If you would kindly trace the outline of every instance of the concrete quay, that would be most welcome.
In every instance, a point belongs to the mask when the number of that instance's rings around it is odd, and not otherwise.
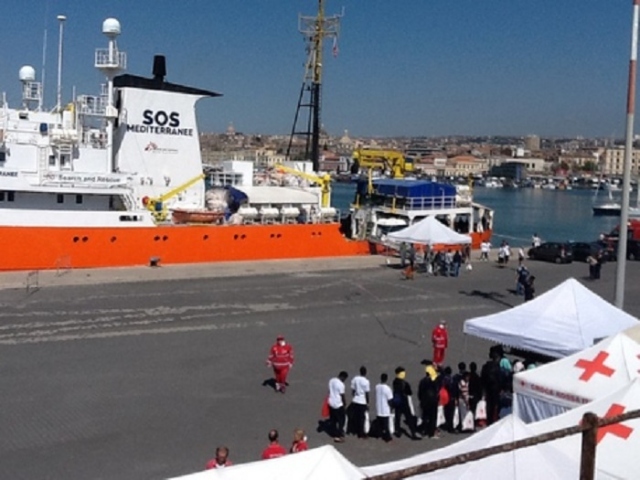
[[[195,264],[163,265],[156,267],[144,266],[83,269],[66,269],[31,271],[0,272],[0,290],[11,289],[46,287],[129,282],[143,282],[213,278],[305,272],[338,271],[374,267],[386,263],[386,257],[378,256],[356,256],[352,257],[304,259],[261,261],[242,261]]]
[[[430,356],[429,334],[440,318],[448,320],[451,344],[445,361],[455,367],[458,361],[485,362],[489,343],[462,334],[463,320],[507,309],[523,301],[513,294],[516,262],[506,267],[474,261],[473,270],[455,278],[417,276],[414,281],[402,280],[399,271],[382,256],[345,259],[263,262],[147,268],[39,272],[38,288],[25,289],[26,272],[0,274],[0,432],[0,479],[160,479],[201,470],[218,445],[228,445],[232,462],[241,463],[259,459],[269,428],[279,428],[283,444],[288,448],[294,427],[305,428],[311,448],[332,442],[329,436],[315,431],[328,380],[344,368],[352,377],[361,365],[366,365],[373,385],[382,371],[391,374],[396,366],[403,365],[414,389],[424,373],[419,361]],[[445,435],[439,440],[413,441],[405,437],[387,443],[350,437],[337,448],[358,466],[402,458],[454,442],[461,436]],[[611,302],[616,265],[605,264],[600,281],[587,281],[587,264],[558,265],[529,261],[540,294],[572,276]],[[265,365],[269,347],[280,332],[293,344],[297,358],[285,396],[262,384],[272,373]],[[625,310],[640,317],[640,263],[628,264]]]

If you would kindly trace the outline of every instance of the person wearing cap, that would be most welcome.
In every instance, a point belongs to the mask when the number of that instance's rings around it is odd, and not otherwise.
[[[294,356],[292,346],[286,342],[283,335],[278,335],[275,343],[271,348],[269,356],[267,360],[267,366],[272,367],[274,372],[275,380],[275,390],[284,394],[286,389],[288,373],[294,362]]]
[[[436,369],[431,362],[427,361],[425,364],[425,376],[420,382],[418,386],[418,395],[422,416],[421,433],[429,438],[440,438],[436,435],[437,421],[437,415],[439,399],[440,381],[438,373]]]
[[[433,329],[432,334],[433,356],[433,363],[440,367],[443,364],[445,355],[446,348],[448,347],[448,333],[446,327],[446,320],[441,320],[437,326]]]
[[[417,433],[416,417],[412,411],[410,398],[412,394],[412,390],[410,385],[406,380],[406,370],[400,366],[395,369],[396,377],[392,383],[393,399],[393,404],[395,412],[394,425],[394,432],[397,438],[401,436],[401,420],[404,415],[405,422],[409,428],[410,437],[415,440],[419,440],[421,438]]]

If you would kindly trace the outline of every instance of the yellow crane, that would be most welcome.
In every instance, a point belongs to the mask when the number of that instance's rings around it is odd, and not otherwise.
[[[163,221],[167,219],[168,214],[165,202],[184,191],[193,185],[205,178],[205,174],[202,173],[182,184],[155,198],[145,197],[142,200],[144,206],[150,211],[151,211],[156,221]]]
[[[386,149],[373,149],[359,148],[353,152],[353,161],[359,171],[360,168],[369,169],[379,169],[383,172],[388,172],[392,178],[403,178],[407,172],[413,172],[413,160],[404,156],[401,151]]]
[[[295,175],[317,184],[321,187],[321,207],[330,207],[331,179],[330,174],[319,175],[308,173],[289,167],[279,164],[278,164],[273,167],[277,170]]]

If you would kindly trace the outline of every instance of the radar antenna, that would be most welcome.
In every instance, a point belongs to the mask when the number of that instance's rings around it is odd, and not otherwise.
[[[319,171],[319,150],[321,122],[320,121],[321,101],[323,45],[325,37],[333,39],[333,49],[334,57],[337,53],[337,41],[339,33],[340,21],[344,14],[326,17],[324,13],[324,0],[318,0],[318,12],[317,17],[299,16],[299,30],[304,36],[308,56],[305,68],[305,73],[300,93],[286,155],[289,160],[295,137],[303,137],[305,146],[304,155],[305,160],[311,159],[315,173]],[[305,130],[298,130],[298,123],[302,108],[308,109],[308,115]]]

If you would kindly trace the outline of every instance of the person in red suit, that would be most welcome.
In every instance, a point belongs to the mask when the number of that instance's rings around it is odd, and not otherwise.
[[[303,429],[298,428],[294,430],[294,437],[292,445],[290,449],[290,453],[296,453],[308,450],[307,438]]]
[[[287,375],[294,362],[293,347],[287,343],[283,335],[278,335],[276,342],[271,348],[269,356],[267,361],[267,365],[273,368],[275,379],[275,390],[285,394],[287,382]]]
[[[221,446],[216,449],[216,454],[215,458],[207,462],[206,467],[207,470],[212,469],[216,469],[228,467],[232,466],[232,463],[228,459],[229,451],[227,447]]]
[[[444,361],[445,351],[448,346],[448,333],[446,327],[446,322],[442,319],[437,326],[433,329],[432,334],[433,356],[433,362],[437,365],[442,365]]]
[[[285,448],[278,443],[278,431],[274,429],[269,432],[268,436],[269,440],[269,444],[264,450],[261,457],[264,460],[276,458],[284,456],[288,452],[286,452]]]

